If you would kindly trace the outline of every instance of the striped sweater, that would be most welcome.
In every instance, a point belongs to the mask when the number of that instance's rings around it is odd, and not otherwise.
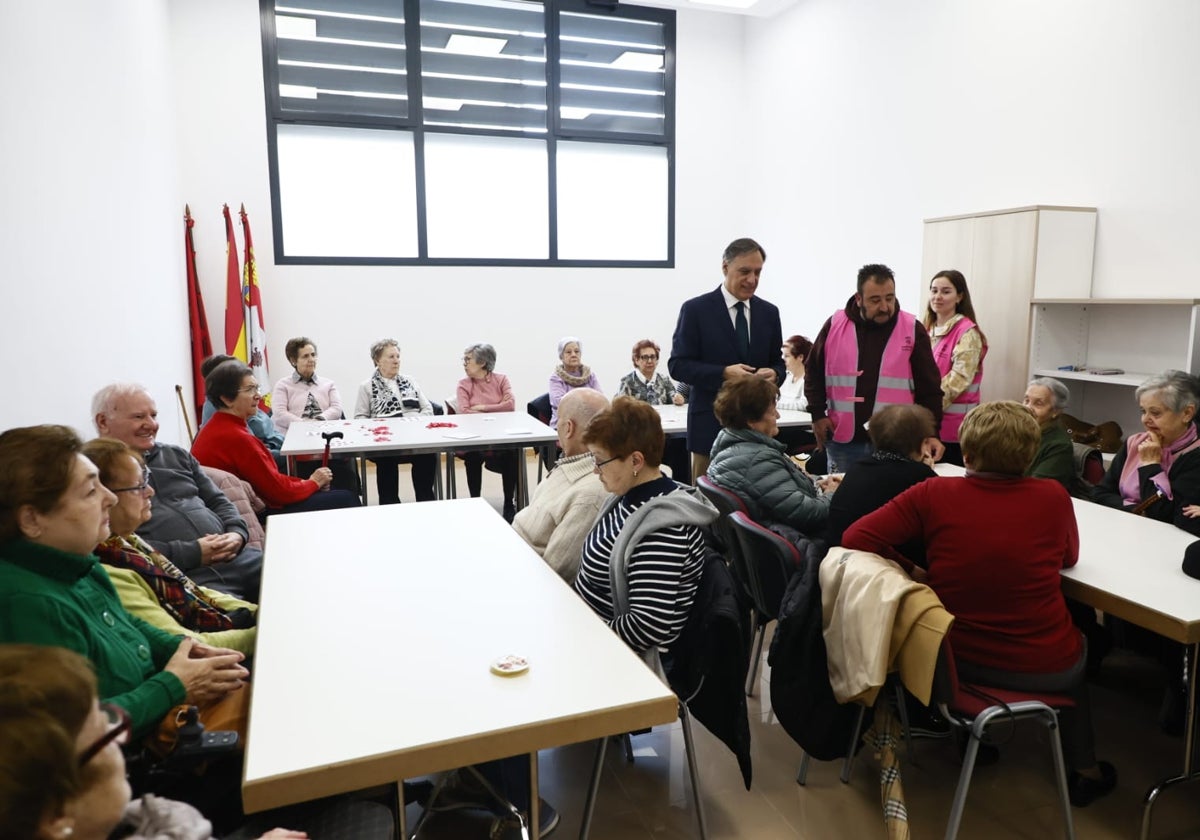
[[[622,640],[639,653],[670,644],[680,635],[688,617],[702,573],[705,550],[699,526],[715,519],[716,511],[669,478],[660,477],[613,500],[598,520],[584,543],[580,570],[575,582],[576,591]],[[668,520],[680,523],[658,527],[625,549],[625,557],[613,557],[624,525],[635,511],[656,499],[654,506],[669,514]],[[613,563],[625,567],[628,608],[623,611],[617,608],[618,597],[613,591]]]

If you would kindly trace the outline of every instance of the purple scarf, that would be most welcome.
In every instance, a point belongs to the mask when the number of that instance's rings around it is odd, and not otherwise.
[[[1120,476],[1119,489],[1126,506],[1133,506],[1142,502],[1138,468],[1142,466],[1137,446],[1150,437],[1149,431],[1132,435],[1126,440],[1127,457]],[[1175,459],[1200,445],[1196,426],[1193,422],[1177,440],[1168,447],[1163,448],[1161,463],[1162,471],[1151,478],[1153,484],[1166,499],[1173,499],[1168,473]]]

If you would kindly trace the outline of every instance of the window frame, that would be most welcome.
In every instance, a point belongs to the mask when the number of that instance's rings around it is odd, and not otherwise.
[[[483,129],[440,125],[427,127],[423,123],[422,81],[420,71],[420,0],[403,0],[409,99],[407,118],[363,115],[327,117],[297,115],[282,112],[275,44],[275,0],[259,0],[264,75],[267,146],[275,265],[331,265],[597,267],[675,268],[675,76],[676,20],[675,10],[620,5],[610,8],[600,0],[540,0],[545,8],[547,106],[548,116],[545,135],[516,130]],[[400,131],[411,133],[414,153],[418,256],[412,257],[329,257],[286,254],[284,249],[277,130],[279,124],[288,124]],[[547,159],[548,257],[511,259],[429,257],[425,168],[425,133],[454,134],[542,139],[546,142]],[[560,140],[665,148],[667,168],[666,258],[661,260],[632,260],[560,259],[558,255],[557,145]],[[563,128],[560,111],[559,16],[562,12],[650,21],[663,26],[664,50],[664,129],[661,139],[638,134]]]

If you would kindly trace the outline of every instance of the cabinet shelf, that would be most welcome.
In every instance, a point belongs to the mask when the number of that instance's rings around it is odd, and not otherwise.
[[[1085,371],[1069,371],[1046,368],[1039,368],[1032,371],[1034,377],[1050,377],[1062,380],[1068,380],[1111,385],[1129,387],[1138,387],[1153,374],[1147,373],[1127,372],[1123,374],[1106,375],[1092,374]]]

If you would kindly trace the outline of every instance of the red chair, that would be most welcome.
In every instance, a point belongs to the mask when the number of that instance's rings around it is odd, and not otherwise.
[[[1074,707],[1076,701],[1067,695],[1010,690],[960,682],[949,639],[947,636],[940,649],[933,687],[933,696],[943,716],[956,728],[967,732],[969,739],[949,817],[945,838],[951,840],[957,837],[980,743],[994,723],[1004,724],[1027,718],[1038,720],[1050,730],[1049,738],[1067,840],[1074,840],[1073,824],[1058,722],[1058,709]]]

